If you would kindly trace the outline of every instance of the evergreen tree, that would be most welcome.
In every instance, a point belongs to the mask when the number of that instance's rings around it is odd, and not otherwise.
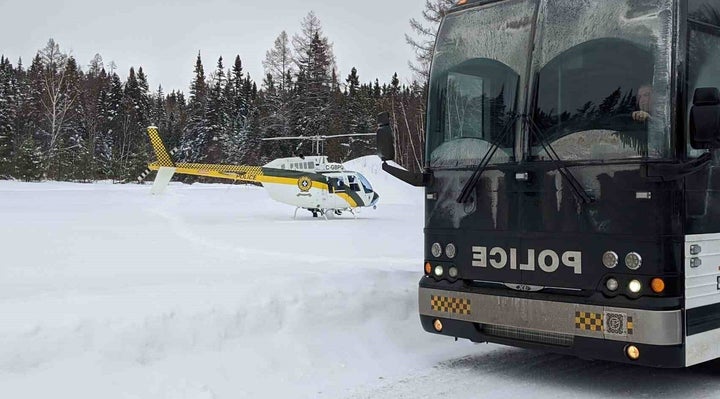
[[[329,120],[331,108],[330,104],[333,82],[331,49],[326,45],[327,41],[320,37],[317,31],[306,51],[306,56],[300,64],[295,93],[295,102],[293,108],[295,133],[301,135],[330,135]],[[309,153],[313,150],[305,143],[301,145],[304,153]]]
[[[228,110],[225,88],[227,84],[222,57],[220,57],[217,64],[217,67],[213,75],[212,82],[208,95],[207,108],[206,112],[207,128],[206,132],[207,136],[207,148],[203,149],[207,163],[217,163],[224,160],[224,152],[229,152],[226,145],[225,151],[223,151],[223,143],[227,143],[229,138],[228,131]]]
[[[88,169],[85,178],[90,180],[94,180],[107,177],[106,171],[100,172],[106,165],[101,165],[103,158],[108,159],[105,155],[105,149],[102,144],[101,117],[100,111],[101,101],[101,97],[108,92],[110,80],[104,68],[102,57],[97,53],[90,62],[88,70],[81,83],[82,91],[82,108],[83,112],[82,117],[83,124],[86,131],[87,150],[87,159],[83,160]]]
[[[101,99],[100,110],[99,112],[101,124],[100,128],[103,139],[103,155],[108,158],[103,160],[109,176],[116,180],[121,179],[125,151],[127,139],[125,135],[124,127],[126,123],[123,105],[123,92],[122,81],[117,73],[111,72],[109,89]]]
[[[91,174],[90,153],[88,128],[84,118],[87,93],[81,88],[84,77],[74,57],[69,57],[66,66],[67,91],[69,96],[76,99],[68,111],[68,122],[63,137],[64,144],[60,152],[60,156],[64,165],[61,173],[65,176],[62,180],[91,181]]]
[[[165,107],[167,115],[167,125],[165,128],[163,136],[168,147],[169,148],[175,148],[180,146],[183,133],[185,131],[188,116],[186,100],[182,92],[172,91],[167,97],[165,101]]]
[[[14,161],[15,169],[14,174],[16,177],[25,181],[32,181],[40,179],[43,174],[43,170],[42,161],[44,157],[41,147],[37,145],[32,136],[28,136],[19,147]]]
[[[195,162],[199,162],[204,161],[205,155],[203,151],[207,144],[207,99],[208,89],[200,53],[198,53],[194,70],[195,75],[190,88],[189,110],[189,120],[182,137],[181,150],[183,155],[188,161]]]
[[[105,70],[102,68],[97,78],[97,95],[95,96],[95,108],[94,112],[96,119],[94,122],[90,142],[88,146],[93,150],[91,158],[91,172],[94,179],[107,179],[112,177],[112,142],[112,130],[109,126],[108,119],[110,106],[110,94],[112,86],[113,77],[108,76]]]
[[[12,163],[13,151],[13,140],[16,135],[15,128],[15,121],[17,117],[17,87],[14,76],[15,72],[12,66],[8,60],[3,55],[0,59],[0,178],[7,177],[10,175]]]

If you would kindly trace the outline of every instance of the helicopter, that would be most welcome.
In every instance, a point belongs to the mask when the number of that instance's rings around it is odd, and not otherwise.
[[[168,152],[161,138],[157,127],[151,125],[147,130],[157,161],[148,164],[148,171],[138,179],[142,180],[150,171],[158,171],[151,192],[156,195],[162,194],[172,178],[176,174],[200,176],[237,181],[260,183],[273,200],[295,207],[294,219],[300,209],[309,210],[315,219],[322,215],[326,220],[328,214],[341,215],[347,211],[357,218],[357,209],[365,207],[376,207],[380,197],[373,189],[369,181],[360,172],[348,171],[341,163],[328,162],[328,157],[320,154],[323,142],[328,139],[344,137],[375,135],[374,133],[348,134],[333,136],[308,136],[268,138],[262,140],[309,140],[313,142],[313,148],[316,152],[316,156],[299,156],[276,159],[263,166],[207,164],[177,162],[172,158],[174,151]]]

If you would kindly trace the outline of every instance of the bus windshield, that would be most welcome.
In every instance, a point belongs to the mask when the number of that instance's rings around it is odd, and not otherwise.
[[[536,129],[530,135],[531,159],[550,159],[541,141],[546,139],[562,160],[599,160],[661,158],[669,155],[670,133],[670,41],[672,26],[671,1],[661,0],[630,2],[623,0],[605,0],[590,8],[586,3],[568,0],[545,1],[538,28],[542,39],[533,57],[536,74],[533,117]]]
[[[535,6],[533,0],[521,1],[515,0],[469,10],[446,17],[439,32],[430,80],[428,116],[428,138],[427,142],[430,166],[434,168],[446,168],[476,166],[494,143],[500,146],[490,163],[514,162],[516,137],[513,123],[518,104],[522,104],[520,87],[524,86]]]
[[[604,0],[600,2],[580,2],[576,0],[506,0],[457,11],[446,16],[438,34],[430,77],[428,112],[427,150],[429,166],[433,169],[475,167],[495,144],[499,146],[489,164],[511,163],[522,160],[541,161],[551,159],[547,151],[554,151],[561,160],[575,161],[651,159],[669,158],[671,154],[671,117],[672,41],[674,24],[672,0]]]

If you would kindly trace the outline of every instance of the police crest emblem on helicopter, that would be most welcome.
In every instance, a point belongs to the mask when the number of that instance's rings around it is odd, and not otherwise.
[[[310,191],[312,187],[312,179],[306,176],[304,176],[298,179],[298,186],[301,191],[305,193]]]

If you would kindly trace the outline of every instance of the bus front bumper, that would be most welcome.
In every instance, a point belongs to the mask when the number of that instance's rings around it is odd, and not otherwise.
[[[468,339],[477,342],[491,342],[527,348],[538,348],[585,358],[615,361],[659,367],[683,367],[685,363],[683,339],[683,316],[681,310],[665,311],[655,311],[547,301],[425,288],[419,287],[419,310],[423,327],[427,332]],[[632,361],[627,355],[627,349],[631,344],[640,350],[640,358]]]

